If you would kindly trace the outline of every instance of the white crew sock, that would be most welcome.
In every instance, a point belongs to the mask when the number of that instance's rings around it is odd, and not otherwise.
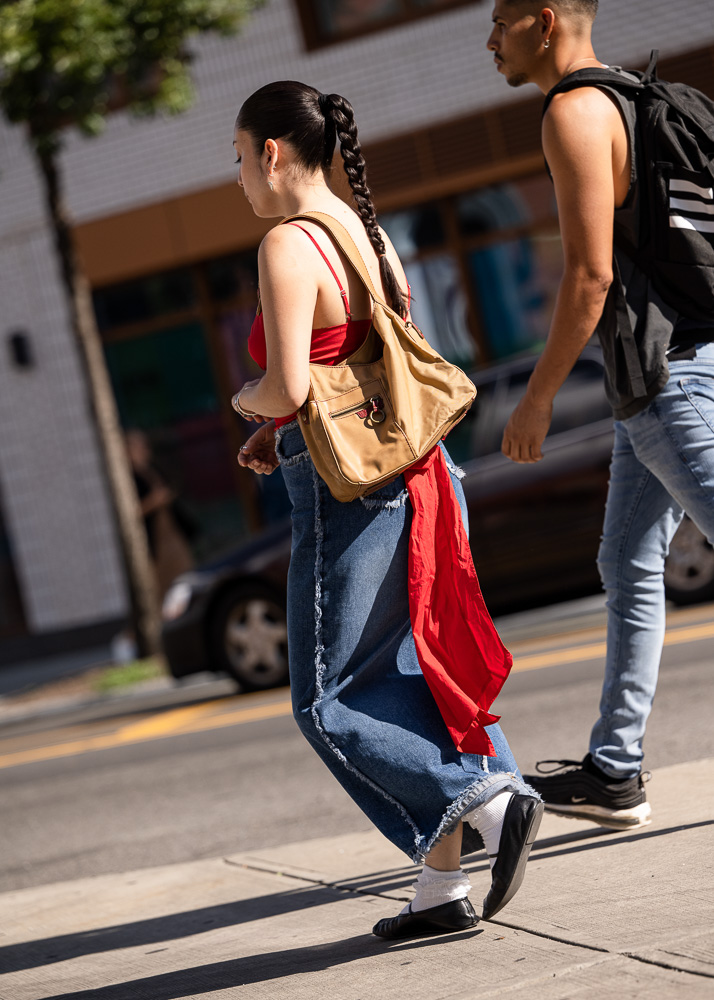
[[[460,869],[453,871],[440,871],[425,864],[415,883],[415,896],[411,903],[406,905],[400,913],[405,913],[410,909],[415,912],[467,897],[471,888],[471,884],[467,875]]]
[[[464,816],[464,821],[481,834],[489,860],[491,868],[494,866],[498,852],[505,811],[512,797],[512,792],[502,791]]]

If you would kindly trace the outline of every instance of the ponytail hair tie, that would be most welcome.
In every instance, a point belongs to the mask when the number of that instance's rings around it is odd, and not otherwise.
[[[323,116],[327,117],[329,111],[332,103],[329,95],[320,93],[318,97],[318,103]]]

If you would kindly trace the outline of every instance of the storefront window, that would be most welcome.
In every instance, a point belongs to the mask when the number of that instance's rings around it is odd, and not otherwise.
[[[498,244],[471,252],[468,256],[469,269],[479,302],[483,330],[492,359],[500,359],[542,344],[547,334],[551,310],[551,303],[545,289],[538,251],[542,248],[536,241],[525,238]]]
[[[194,546],[199,558],[225,548],[246,532],[242,507],[237,497],[231,461],[231,452],[202,327],[197,322],[184,325],[106,344],[106,355],[123,427],[143,429],[149,438],[157,468],[200,523]]]
[[[147,321],[192,307],[195,303],[194,283],[189,269],[181,269],[154,275],[135,281],[127,282],[94,291],[94,303],[99,329],[103,332],[116,327]]]
[[[213,300],[219,302],[239,297],[243,297],[254,303],[257,296],[258,279],[257,264],[257,253],[254,249],[249,252],[223,257],[207,262],[205,266],[205,272],[209,291]]]
[[[415,209],[383,216],[380,221],[395,247],[403,263],[412,294],[411,314],[414,320],[437,351],[449,360],[461,366],[471,366],[476,360],[475,342],[469,331],[467,317],[468,305],[455,256],[445,250],[446,238],[442,213],[438,204],[428,204]]]
[[[500,359],[527,349],[539,348],[546,338],[562,265],[562,251],[555,221],[555,204],[552,186],[546,176],[538,176],[517,183],[484,189],[461,196],[456,201],[458,227],[467,244],[466,258],[468,270],[477,298],[483,336],[491,359]]]

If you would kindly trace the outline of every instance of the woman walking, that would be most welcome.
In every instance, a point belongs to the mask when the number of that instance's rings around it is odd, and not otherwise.
[[[367,289],[324,227],[300,214],[318,211],[342,223],[359,250],[375,288],[396,313],[407,318],[411,296],[401,262],[375,217],[351,106],[344,98],[293,82],[278,82],[259,89],[241,107],[234,134],[240,185],[258,217],[288,219],[267,234],[258,253],[261,306],[248,341],[251,354],[266,374],[246,384],[234,398],[234,407],[249,420],[266,421],[240,450],[239,463],[265,475],[281,466],[293,508],[293,547],[288,582],[289,661],[294,715],[299,728],[349,794],[386,837],[422,866],[413,900],[399,915],[379,921],[373,932],[384,939],[461,930],[479,920],[467,897],[471,883],[460,867],[460,856],[484,845],[492,865],[492,885],[482,908],[485,919],[497,913],[518,889],[544,807],[523,780],[495,717],[474,708],[460,739],[424,676],[428,651],[413,620],[428,618],[438,606],[410,594],[409,579],[429,540],[410,536],[420,476],[401,476],[371,495],[344,504],[336,501],[315,471],[296,417],[309,392],[309,363],[336,364],[360,348],[370,330],[371,302]],[[441,444],[443,474],[434,509],[457,515],[450,543],[468,549],[464,527],[466,509],[458,474]],[[337,138],[357,212],[348,207],[329,187],[329,174]],[[482,607],[494,656],[494,691],[499,688],[510,660]],[[434,631],[447,633],[456,621],[448,605]],[[456,682],[447,693],[460,708],[469,703]],[[456,653],[445,674],[468,670]],[[434,593],[445,579],[440,565]]]

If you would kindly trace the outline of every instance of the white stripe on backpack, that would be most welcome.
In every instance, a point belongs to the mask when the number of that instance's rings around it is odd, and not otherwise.
[[[702,202],[685,199],[675,198],[670,197],[670,210],[679,210],[685,214],[692,213],[699,215],[714,215],[714,203],[708,205]]]
[[[704,188],[688,181],[676,179],[672,178],[669,183],[670,192],[676,191],[690,193],[698,195],[704,199],[710,201],[714,200],[714,191],[712,187]]]
[[[677,215],[671,215],[669,221],[670,228],[676,228],[694,230],[703,233],[714,233],[714,221],[710,221],[694,218],[687,218]]]

